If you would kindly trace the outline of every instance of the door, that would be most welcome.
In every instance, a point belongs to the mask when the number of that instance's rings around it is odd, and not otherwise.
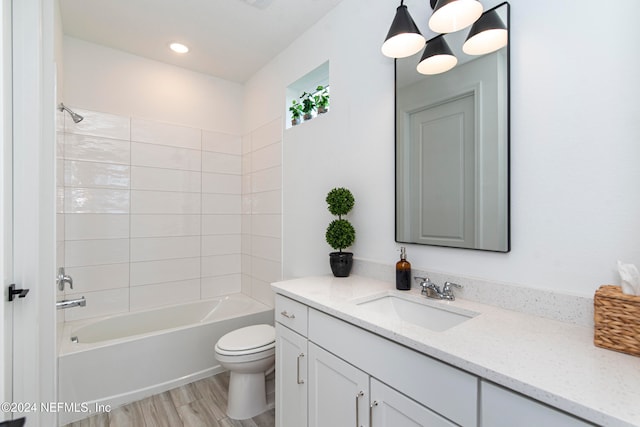
[[[12,222],[13,207],[12,200],[12,141],[11,112],[12,108],[11,85],[11,2],[3,1],[0,10],[0,100],[0,123],[2,147],[0,151],[0,193],[2,202],[0,212],[0,224],[2,236],[2,243],[0,247],[0,270],[4,289],[8,288],[13,277]],[[5,402],[12,402],[12,326],[13,310],[6,297],[6,292],[3,292],[3,302],[0,306],[0,317],[3,321],[3,326],[0,330],[0,377],[2,381],[0,385],[0,401]],[[0,421],[10,419],[10,413],[0,412]]]
[[[55,290],[55,92],[53,50],[53,32],[54,2],[39,0],[14,0],[2,2],[2,199],[2,230],[3,236],[2,259],[4,292],[2,300],[7,301],[7,286],[14,282],[18,288],[29,288],[31,292],[24,298],[17,298],[12,302],[3,302],[3,400],[15,404],[5,418],[27,416],[27,426],[51,426],[57,424],[55,411],[42,411],[40,404],[56,401]]]
[[[410,195],[410,221],[412,241],[424,244],[464,247],[474,247],[475,242],[475,101],[473,92],[424,109],[411,113],[409,119],[411,140]]]
[[[305,427],[307,423],[307,339],[279,323],[276,324],[276,427]]]
[[[371,380],[371,426],[380,427],[456,427],[456,425],[400,393],[377,380],[373,378]],[[455,400],[455,395],[451,397]]]
[[[352,426],[364,427],[369,426],[368,406],[369,396],[369,376],[352,365],[310,342],[309,351],[309,427]]]

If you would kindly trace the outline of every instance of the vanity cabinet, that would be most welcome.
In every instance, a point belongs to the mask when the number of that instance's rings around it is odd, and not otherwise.
[[[276,427],[321,427],[334,426],[385,427],[449,427],[456,426],[527,427],[548,426],[584,427],[593,425],[583,420],[502,387],[325,313],[277,294],[276,302]]]
[[[307,371],[308,342],[306,337],[307,317],[307,307],[292,300],[277,295],[276,302],[276,389],[276,425],[280,427],[307,427],[307,398],[308,394]]]
[[[475,425],[477,421],[477,377],[443,363],[280,295],[276,295],[276,427],[371,426],[407,427],[420,426],[456,426],[446,418],[460,425]]]
[[[437,425],[452,425],[473,426],[477,425],[478,401],[478,377],[403,346],[336,318],[314,309],[309,309],[308,339],[328,352],[367,373],[373,381],[384,384],[397,392],[397,399],[388,401],[371,394],[372,414],[382,412],[383,419],[396,407],[417,405],[432,417],[424,424],[412,424],[408,419],[406,424],[389,424],[394,426]],[[393,403],[399,401],[401,396],[405,404]],[[379,427],[374,418],[372,425]],[[453,422],[448,424],[447,419]],[[435,424],[432,420],[438,420]]]

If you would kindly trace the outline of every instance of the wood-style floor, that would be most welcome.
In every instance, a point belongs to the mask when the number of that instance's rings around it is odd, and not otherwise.
[[[275,415],[272,409],[251,419],[239,421],[230,419],[226,416],[227,392],[228,388],[229,374],[225,372],[160,394],[113,409],[111,412],[99,414],[77,422],[69,424],[65,427],[275,427]]]

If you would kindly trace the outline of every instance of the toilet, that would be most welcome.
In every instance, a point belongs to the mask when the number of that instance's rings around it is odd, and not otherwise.
[[[221,366],[230,371],[227,414],[230,418],[240,420],[251,418],[267,410],[265,382],[265,376],[273,371],[275,364],[275,327],[265,324],[261,324],[241,328],[228,333],[219,339],[215,346],[215,356]]]

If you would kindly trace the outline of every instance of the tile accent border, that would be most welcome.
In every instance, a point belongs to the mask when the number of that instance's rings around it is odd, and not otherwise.
[[[412,276],[427,276],[434,282],[440,285],[446,281],[450,281],[462,285],[462,289],[454,291],[460,298],[559,321],[589,327],[593,327],[593,298],[526,287],[437,271],[429,271],[418,268],[412,268]],[[393,283],[395,279],[395,266],[364,259],[354,258],[352,274]],[[415,282],[411,286],[418,286]]]

